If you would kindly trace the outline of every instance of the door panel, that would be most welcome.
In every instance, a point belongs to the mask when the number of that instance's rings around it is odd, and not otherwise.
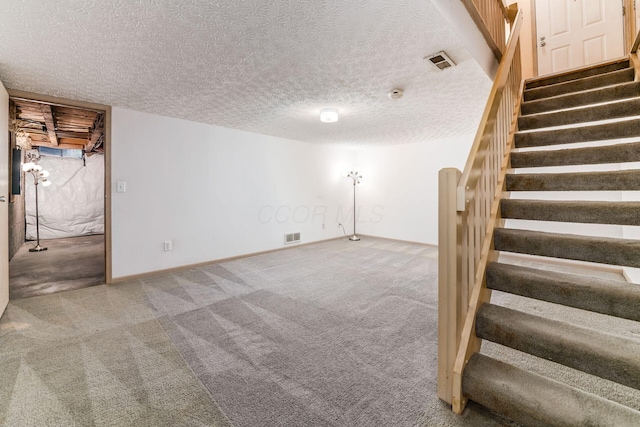
[[[551,61],[554,69],[560,69],[558,70],[569,69],[571,62],[571,45],[565,45],[559,47],[552,50],[551,55]]]
[[[550,30],[549,34],[551,37],[555,37],[568,34],[570,31],[569,12],[568,12],[570,0],[562,0],[549,4],[548,10],[549,10],[547,17],[550,21]]]
[[[583,27],[603,22],[604,20],[604,0],[582,0],[582,23]]]
[[[537,48],[539,75],[543,75],[617,58],[624,55],[622,0],[536,0]]]
[[[599,62],[605,61],[605,36],[599,36],[583,42],[583,52],[585,64],[593,64]]]
[[[9,116],[9,95],[0,81],[0,201],[3,196],[5,201],[0,202],[0,227],[2,231],[0,234],[0,316],[4,313],[9,299],[9,271],[8,248],[8,232],[9,228],[8,221],[9,187],[9,141],[8,134],[9,130],[8,126]]]

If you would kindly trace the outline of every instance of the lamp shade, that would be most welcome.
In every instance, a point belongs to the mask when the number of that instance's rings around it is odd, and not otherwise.
[[[337,109],[333,108],[325,108],[321,110],[320,115],[320,120],[324,123],[332,123],[337,122],[339,117]]]
[[[26,162],[28,163],[24,163],[22,167],[23,171],[27,172],[28,171],[32,170],[35,165],[33,162]]]

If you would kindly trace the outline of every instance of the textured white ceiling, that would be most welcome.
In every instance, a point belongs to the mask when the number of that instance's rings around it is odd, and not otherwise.
[[[473,134],[491,85],[489,80],[429,0],[3,0],[0,15],[0,79],[9,88],[94,102],[298,140],[323,143],[380,144],[414,142]],[[440,72],[429,67],[423,57],[444,49],[459,66]],[[341,121],[334,124],[322,124],[318,114],[322,107],[338,107]],[[395,86],[406,89],[402,100],[390,100],[386,93]]]

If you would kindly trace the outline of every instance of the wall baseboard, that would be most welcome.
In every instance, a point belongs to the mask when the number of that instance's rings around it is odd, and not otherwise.
[[[120,283],[158,275],[182,271],[201,267],[213,264],[232,261],[271,253],[283,251],[325,242],[343,239],[343,237],[337,237],[335,238],[327,239],[293,245],[280,248],[246,254],[225,258],[207,261],[164,269],[151,271],[132,275],[122,276],[112,278],[111,284]]]
[[[357,235],[360,237],[368,237],[372,238],[385,240],[397,242],[401,243],[405,243],[421,245],[435,248],[439,247],[435,244],[426,243],[400,239],[391,238],[362,234],[358,233]]]
[[[147,272],[126,276],[114,277],[111,282],[113,284],[140,279],[162,274],[167,274],[201,267],[213,264],[232,261],[240,259],[293,249],[299,247],[312,245],[320,243],[343,239],[347,240],[349,236],[342,236],[334,238],[305,243],[269,250],[246,254],[232,257],[213,260],[203,262]],[[366,237],[402,243],[416,244],[430,247],[437,248],[437,245],[383,237],[367,235],[361,234],[357,235],[361,237]]]

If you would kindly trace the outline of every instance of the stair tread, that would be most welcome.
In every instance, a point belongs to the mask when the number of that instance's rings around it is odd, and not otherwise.
[[[497,228],[494,232],[494,245],[496,250],[500,251],[520,253],[550,257],[583,261],[640,268],[640,241],[636,240],[604,237],[586,236],[504,228]]]
[[[603,102],[613,101],[633,97],[640,96],[640,82],[631,81],[582,91],[559,95],[531,101],[526,101],[521,104],[521,111],[523,115],[533,114],[558,110],[565,108],[571,108]]]
[[[568,173],[546,173],[506,174],[506,187],[507,191],[636,191],[640,190],[640,170],[624,170],[622,171],[590,172]]]
[[[522,425],[535,426],[605,426],[628,427],[640,425],[640,412],[630,408],[559,382],[524,370],[476,352],[469,360],[462,377],[462,391],[466,397],[494,411],[505,415]]]
[[[501,199],[501,214],[502,218],[563,222],[624,225],[640,225],[640,202],[580,201],[562,201],[515,199]]]
[[[600,120],[618,118],[637,115],[640,110],[640,97],[636,97],[623,100],[595,105],[584,106],[568,110],[527,115],[521,115],[518,119],[518,126],[520,130],[537,129],[548,127],[568,125],[591,122]]]
[[[487,288],[526,297],[631,320],[640,321],[640,286],[623,281],[621,281],[583,276],[515,265],[493,262],[487,266]]]
[[[628,427],[640,425],[640,412],[556,381],[524,370],[475,352],[470,359],[464,371],[462,383],[463,394],[470,399],[486,407],[495,412],[503,414],[522,425],[549,426],[607,426]]]
[[[568,81],[576,80],[582,78],[598,75],[631,67],[629,58],[625,58],[599,65],[579,68],[580,69],[570,70],[557,74],[530,79],[525,82],[525,89],[530,89]]]
[[[513,152],[511,154],[511,168],[517,168],[558,166],[604,164],[611,163],[623,163],[640,161],[640,142],[618,144],[579,148]]]
[[[539,357],[640,390],[640,342],[619,336],[533,315],[493,304],[483,304],[478,312],[476,320],[476,334],[481,338]]]
[[[584,142],[599,141],[640,136],[640,118],[632,118],[625,120],[619,120],[611,122],[586,124],[567,128],[551,129],[520,131],[515,133],[515,148],[522,148],[557,145]]]
[[[607,73],[559,83],[553,84],[531,89],[524,90],[523,97],[525,101],[545,98],[562,94],[576,92],[594,88],[601,87],[624,82],[633,81],[634,77],[634,68],[625,68],[625,69],[614,71]]]

